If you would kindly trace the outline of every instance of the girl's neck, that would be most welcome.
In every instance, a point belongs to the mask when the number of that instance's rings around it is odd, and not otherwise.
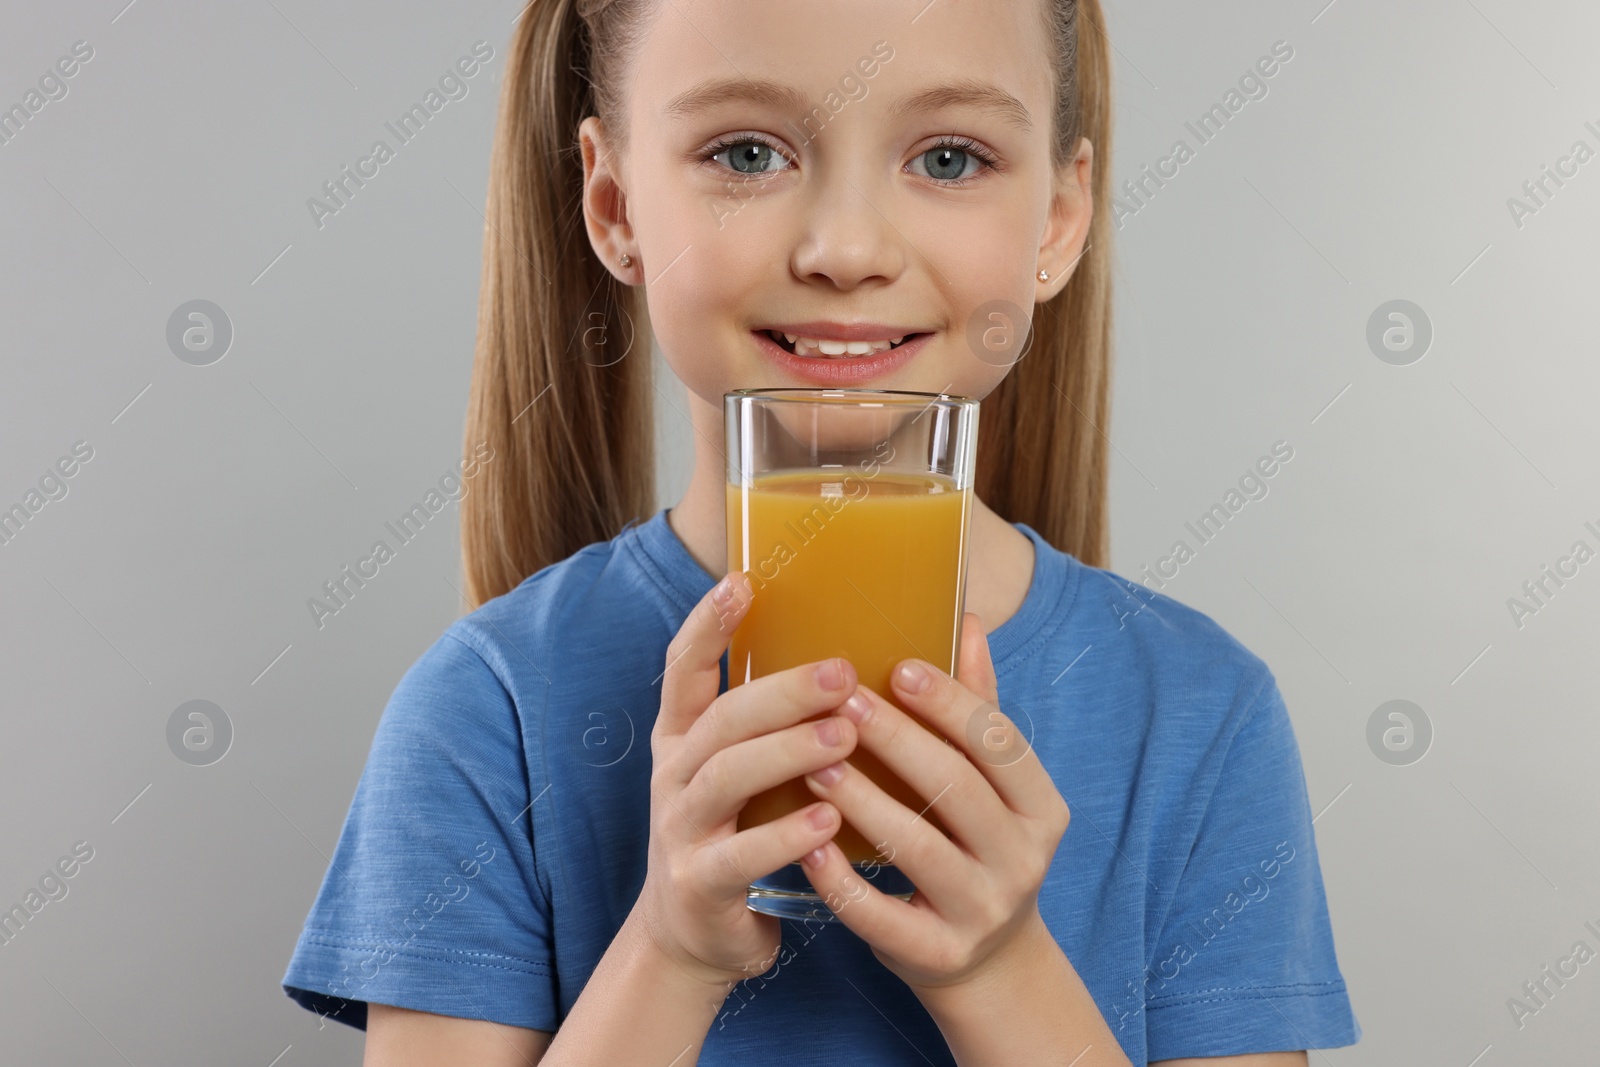
[[[1033,542],[974,495],[971,517],[966,610],[979,613],[986,633],[992,632],[1019,610],[1031,584],[1035,563]],[[699,461],[684,496],[668,510],[668,523],[694,559],[714,577],[727,573],[726,530],[726,478],[721,454],[712,453],[708,463],[703,440],[695,442]],[[713,441],[723,441],[720,413],[706,412],[691,394],[690,401],[700,418],[695,419],[697,436]],[[716,415],[716,426],[710,426],[711,415]]]

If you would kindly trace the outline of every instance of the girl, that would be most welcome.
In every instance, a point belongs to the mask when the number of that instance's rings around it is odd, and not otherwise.
[[[367,1032],[368,1064],[667,1064],[806,1063],[1287,1065],[1359,1037],[1333,947],[1298,749],[1275,680],[1264,664],[1201,614],[1108,572],[1105,506],[1109,320],[1109,70],[1099,0],[795,0],[533,0],[520,16],[507,62],[490,189],[478,350],[466,438],[493,456],[462,506],[468,593],[475,605],[406,673],[385,711],[333,860],[283,982],[298,1003]],[[983,398],[965,637],[955,678],[925,664],[884,695],[859,686],[847,660],[805,665],[728,690],[724,651],[753,593],[725,558],[721,397],[729,389],[822,381]],[[687,491],[672,509],[654,510],[650,332],[686,389],[697,457]],[[839,922],[784,923],[744,906],[749,878],[798,861]],[[883,895],[831,843],[843,819],[884,843],[919,890],[909,902]],[[804,775],[817,803],[784,819],[736,833],[738,809],[761,789]],[[848,757],[870,750],[938,807],[949,837],[864,779]],[[1000,753],[973,749],[965,727],[999,707],[1009,740]],[[1026,359],[996,358],[990,331],[1032,333]],[[895,352],[834,355],[851,340],[894,344]]]

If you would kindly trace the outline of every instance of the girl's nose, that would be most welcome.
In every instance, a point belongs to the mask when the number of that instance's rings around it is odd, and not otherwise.
[[[868,285],[885,285],[899,277],[908,262],[906,240],[890,219],[890,207],[885,196],[862,186],[861,181],[839,174],[818,189],[803,209],[805,213],[799,239],[790,258],[794,274],[804,282],[830,284],[838,290],[849,290]]]

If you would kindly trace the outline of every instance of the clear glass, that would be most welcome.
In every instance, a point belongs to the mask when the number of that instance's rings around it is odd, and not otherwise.
[[[892,701],[889,674],[902,658],[922,658],[954,674],[964,605],[979,403],[966,397],[891,390],[776,388],[725,393],[728,567],[749,574],[753,602],[730,643],[729,687],[802,664],[840,655],[852,662],[862,684]],[[747,905],[755,911],[784,917],[834,919],[797,862],[751,882]],[[884,892],[907,900],[915,888],[893,864],[893,845],[869,838],[846,821],[834,839],[861,876]],[[803,780],[795,779],[753,797],[738,817],[739,830],[766,823],[816,801]],[[848,759],[904,805],[944,831],[936,811],[872,754],[859,747]]]

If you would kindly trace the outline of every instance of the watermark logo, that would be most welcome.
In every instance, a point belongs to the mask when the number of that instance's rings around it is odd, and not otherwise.
[[[363,999],[360,994],[396,957],[416,953],[419,947],[416,943],[434,919],[452,905],[458,906],[468,899],[472,890],[471,881],[479,877],[498,854],[497,849],[485,839],[475,845],[471,856],[461,859],[457,866],[462,874],[445,874],[436,884],[436,889],[427,893],[420,904],[402,918],[391,911],[386,914],[390,930],[405,935],[403,940],[394,940],[375,931],[373,940],[363,944],[363,948],[371,946],[371,951],[352,965],[348,962],[342,965],[340,974],[331,980],[329,994],[346,1001]],[[319,1029],[323,1027],[322,1019],[339,1016],[346,1004],[331,1012],[319,1012]],[[438,934],[445,944],[449,942],[446,934]]]
[[[1545,964],[1534,978],[1523,983],[1520,997],[1514,996],[1507,999],[1507,1008],[1518,1030],[1525,1029],[1528,1019],[1542,1011],[1566,985],[1581,973],[1581,968],[1596,957],[1596,953],[1586,940],[1580,939],[1574,942],[1569,953],[1557,959],[1554,965]],[[1584,923],[1587,932],[1600,940],[1600,927],[1592,921]]]
[[[869,81],[880,73],[882,67],[895,57],[894,47],[884,40],[874,42],[871,54],[863,56],[837,80],[837,89],[828,91],[821,103],[813,107],[797,124],[791,119],[784,122],[798,144],[807,145],[816,139],[827,125],[851,103],[863,101],[870,92]],[[719,230],[724,228],[728,219],[738,214],[757,193],[751,177],[728,177],[724,183],[726,191],[719,201],[709,205]],[[724,149],[750,144],[765,144],[757,140],[741,140],[732,142],[723,141]]]
[[[1433,327],[1427,313],[1418,305],[1408,300],[1396,299],[1381,305],[1373,311],[1367,323],[1366,332],[1367,343],[1374,355],[1385,363],[1397,366],[1410,365],[1422,359],[1430,348],[1433,337]]]
[[[782,569],[798,557],[798,552],[824,533],[833,518],[837,517],[849,504],[867,498],[871,490],[870,481],[878,476],[884,465],[892,463],[897,453],[890,441],[882,440],[873,448],[873,455],[855,464],[861,476],[846,472],[839,475],[839,480],[822,483],[817,504],[806,514],[786,520],[784,525],[788,533],[793,535],[796,543],[791,545],[788,539],[780,533],[770,552],[760,560],[749,561],[745,569],[754,591],[764,589],[768,583],[775,580]]]
[[[1567,555],[1559,556],[1552,565],[1544,564],[1538,575],[1522,584],[1523,599],[1516,596],[1507,598],[1506,604],[1512,620],[1519,631],[1524,627],[1527,619],[1542,610],[1566,584],[1580,573],[1580,568],[1596,556],[1595,549],[1581,538],[1573,543]],[[1587,531],[1595,536],[1600,544],[1600,529],[1593,520],[1584,523]]]
[[[327,218],[334,216],[350,205],[358,192],[379,175],[381,168],[397,157],[399,149],[416,139],[431,120],[450,102],[464,100],[470,92],[470,81],[496,56],[491,45],[480,39],[471,46],[470,54],[462,56],[437,79],[437,87],[429,87],[419,102],[415,102],[397,118],[383,124],[396,143],[392,147],[387,139],[380,137],[373,142],[367,155],[359,157],[353,166],[344,164],[337,174],[322,185],[322,197],[314,196],[307,198],[306,205],[311,221],[319,231],[325,227]]]
[[[580,357],[589,367],[602,368],[615,365],[631,353],[634,344],[636,332],[633,320],[625,305],[617,305],[616,310],[620,315],[624,338],[619,351],[608,331],[607,313],[597,310],[586,311],[584,325],[577,337]]]
[[[1187,930],[1174,941],[1167,956],[1147,967],[1143,975],[1143,990],[1130,978],[1112,1003],[1112,1011],[1117,1017],[1117,1031],[1121,1032],[1132,1018],[1144,1008],[1148,999],[1161,994],[1212,941],[1226,932],[1232,922],[1252,903],[1260,904],[1270,895],[1272,881],[1296,858],[1297,850],[1286,840],[1275,845],[1272,855],[1259,861],[1254,868],[1247,867],[1221,901],[1208,913],[1192,916],[1186,923]]]
[[[62,456],[40,476],[35,487],[30,487],[18,502],[8,506],[0,501],[0,546],[8,545],[37,514],[49,503],[64,499],[70,491],[69,480],[94,457],[94,449],[86,440],[75,441],[69,454]]]
[[[586,714],[587,725],[582,735],[582,744],[586,757],[583,761],[589,766],[603,768],[615,765],[630,753],[636,737],[635,727],[630,713],[624,707],[605,710],[592,710]]]
[[[356,595],[381,573],[381,568],[397,557],[399,549],[417,539],[433,518],[441,514],[449,503],[460,501],[468,491],[468,482],[480,471],[481,466],[495,459],[495,451],[485,442],[480,442],[470,457],[459,462],[454,470],[448,471],[438,480],[437,488],[430,488],[421,500],[395,520],[384,523],[386,531],[397,541],[393,548],[383,539],[376,540],[367,555],[358,558],[354,564],[345,564],[335,576],[322,584],[323,599],[316,596],[306,598],[306,606],[314,627],[320,631],[325,627],[327,619],[338,614],[352,602]]]
[[[81,840],[72,845],[70,855],[63,855],[37,880],[36,887],[30,886],[19,901],[0,911],[0,945],[9,945],[39,914],[49,903],[63,901],[70,891],[68,881],[79,873],[83,866],[94,858],[94,848],[85,840]]]
[[[1239,514],[1248,503],[1266,499],[1270,492],[1269,480],[1294,458],[1294,447],[1285,440],[1277,440],[1271,448],[1270,454],[1263,455],[1237,479],[1237,488],[1230,487],[1217,502],[1193,520],[1185,523],[1185,530],[1194,538],[1194,546],[1184,537],[1177,538],[1167,554],[1157,559],[1153,567],[1147,564],[1142,568],[1140,584],[1155,590],[1165,589],[1166,581],[1177,577],[1182,567],[1197,558],[1200,550],[1218,537],[1228,522]]]
[[[1567,154],[1557,158],[1554,165],[1542,164],[1540,174],[1524,182],[1521,187],[1522,196],[1507,197],[1506,205],[1514,226],[1520,231],[1525,225],[1525,219],[1538,213],[1572,179],[1578,176],[1581,167],[1596,156],[1595,150],[1586,140],[1579,138],[1573,142]],[[1593,120],[1584,123],[1587,132],[1600,139],[1600,128]]]
[[[216,304],[208,300],[196,299],[181,304],[170,314],[166,328],[167,342],[174,355],[185,363],[196,366],[205,366],[215,363],[225,356],[231,346],[233,327],[227,313]]]
[[[166,735],[169,748],[181,761],[193,766],[208,766],[221,760],[229,751],[233,737],[233,728],[229,716],[220,706],[208,700],[196,699],[184,703],[173,711],[167,722]]]
[[[833,920],[852,902],[860,902],[868,897],[868,886],[852,874],[843,879],[844,895],[829,891],[825,894],[822,907],[812,907],[803,918],[788,921],[784,926],[789,932],[798,929],[805,939],[792,948],[787,938],[780,938],[779,947],[774,954],[754,967],[747,965],[741,967],[747,977],[730,981],[717,1029],[722,1030],[770,983],[780,976],[783,967],[798,957],[799,953],[822,931],[835,924]],[[885,841],[877,844],[874,858],[855,867],[866,880],[874,879],[880,870],[893,862],[896,850]]]
[[[970,714],[966,730],[966,739],[969,752],[975,757],[992,766],[998,767],[1011,766],[1023,759],[1032,749],[1034,726],[1030,716],[1025,709],[1016,709],[1028,720],[1025,732],[1019,729],[1017,723],[999,710],[995,703],[984,701]]]
[[[1272,44],[1270,54],[1260,56],[1237,80],[1237,87],[1230,87],[1220,99],[1183,127],[1194,139],[1193,146],[1185,136],[1175,140],[1167,154],[1159,158],[1154,165],[1145,164],[1136,177],[1122,181],[1120,196],[1113,196],[1111,203],[1113,219],[1119,232],[1125,227],[1127,220],[1148,207],[1153,200],[1205,146],[1215,140],[1231,121],[1251,102],[1266,99],[1270,90],[1269,83],[1295,55],[1293,46],[1284,39]]]
[[[992,366],[1009,369],[1025,356],[1033,343],[1035,332],[1032,328],[1032,314],[1013,303],[1002,299],[994,299],[979,305],[968,319],[967,330],[968,347],[978,359]]]
[[[1369,748],[1381,761],[1394,766],[1408,766],[1421,760],[1430,748],[1433,735],[1431,720],[1420,706],[1408,700],[1394,699],[1381,704],[1369,718],[1366,731]]]
[[[95,56],[94,48],[86,41],[80,40],[72,45],[69,55],[62,56],[37,79],[37,88],[28,88],[18,102],[6,107],[0,104],[0,145],[8,144],[21,133],[25,126],[50,103],[65,99],[70,91],[69,81]]]

